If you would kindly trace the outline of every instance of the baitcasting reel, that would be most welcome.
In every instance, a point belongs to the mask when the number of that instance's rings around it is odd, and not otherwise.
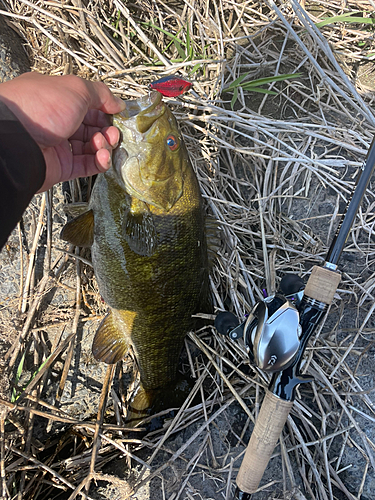
[[[235,340],[242,338],[250,356],[259,368],[269,373],[278,372],[287,368],[293,363],[299,349],[301,332],[300,319],[298,308],[303,296],[304,282],[298,275],[288,274],[281,280],[280,288],[283,293],[268,297],[257,303],[245,321],[240,324],[236,316],[229,312],[220,312],[215,319],[215,326],[219,333],[226,335]]]

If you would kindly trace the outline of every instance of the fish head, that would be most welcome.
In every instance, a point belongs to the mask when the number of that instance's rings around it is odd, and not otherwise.
[[[119,181],[130,195],[146,203],[160,208],[169,211],[181,196],[183,191],[183,179],[188,160],[188,156],[179,131],[176,120],[168,107],[162,100],[162,95],[156,90],[138,100],[126,102],[126,109],[118,114],[114,115],[113,124],[118,127],[121,133],[121,140],[113,155],[113,165],[115,173]]]

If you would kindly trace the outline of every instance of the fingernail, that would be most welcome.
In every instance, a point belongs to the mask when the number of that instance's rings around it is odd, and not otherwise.
[[[116,102],[120,105],[122,111],[123,110],[126,108],[126,104],[125,101],[124,101],[120,98],[116,96],[114,96]]]

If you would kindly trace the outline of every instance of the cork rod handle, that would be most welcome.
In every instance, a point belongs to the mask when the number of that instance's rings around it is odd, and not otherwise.
[[[248,493],[254,493],[257,489],[262,478],[264,472],[271,457],[289,413],[293,405],[293,401],[285,401],[276,396],[269,391],[267,391],[257,420],[236,480],[238,486],[241,491]]]
[[[322,267],[314,266],[304,291],[304,295],[312,299],[314,299],[329,305],[333,299],[341,279],[341,274],[335,271]]]

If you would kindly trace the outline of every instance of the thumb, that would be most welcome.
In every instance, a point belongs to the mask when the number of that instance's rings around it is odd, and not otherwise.
[[[107,114],[113,114],[118,113],[124,110],[126,106],[124,101],[117,97],[113,95],[109,89],[104,83],[100,82],[92,82],[88,81],[88,87],[90,98],[89,109],[96,109],[101,111]]]

